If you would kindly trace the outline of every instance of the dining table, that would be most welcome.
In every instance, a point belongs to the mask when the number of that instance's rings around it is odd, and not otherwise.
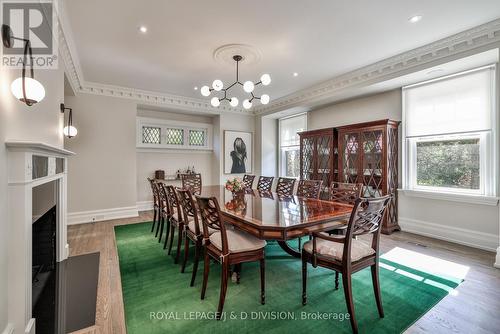
[[[289,245],[287,241],[307,236],[315,232],[329,231],[345,225],[345,220],[349,218],[353,208],[353,205],[319,199],[294,196],[285,196],[272,192],[265,192],[253,189],[249,189],[234,194],[221,185],[213,185],[211,186],[203,186],[199,195],[203,197],[215,197],[219,204],[223,221],[232,225],[262,240],[276,240],[282,249],[289,254],[295,257],[301,257],[300,250],[295,249]]]

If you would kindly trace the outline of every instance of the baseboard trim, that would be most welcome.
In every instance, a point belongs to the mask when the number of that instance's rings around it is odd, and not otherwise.
[[[137,202],[137,208],[139,212],[144,211],[148,211],[153,210],[153,201],[139,201],[141,202]]]
[[[495,267],[500,269],[500,247],[498,247],[496,251],[496,260],[494,266]]]
[[[13,324],[9,323],[8,323],[5,328],[2,332],[2,334],[13,334],[14,332],[14,328]]]
[[[68,213],[68,225],[87,223],[116,219],[135,217],[139,216],[137,206],[131,206],[127,207],[106,209],[88,211],[76,212]]]
[[[497,251],[497,262],[499,265],[499,257],[497,249],[499,240],[499,236],[492,234],[454,227],[438,224],[407,218],[399,217],[398,222],[403,231],[447,241],[456,243],[493,252]]]

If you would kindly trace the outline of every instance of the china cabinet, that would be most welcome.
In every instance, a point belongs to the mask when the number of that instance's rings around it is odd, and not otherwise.
[[[347,183],[360,183],[364,184],[363,197],[377,197],[389,194],[393,196],[388,206],[386,216],[382,228],[383,233],[388,234],[400,229],[397,220],[398,155],[398,130],[399,122],[390,119],[318,130],[309,131],[300,133],[301,155],[301,179],[322,180],[325,187],[329,186],[332,181]]]

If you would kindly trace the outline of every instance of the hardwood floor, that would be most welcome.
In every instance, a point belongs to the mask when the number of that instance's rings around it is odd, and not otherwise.
[[[395,247],[399,247],[466,266],[470,268],[464,282],[455,290],[408,329],[406,333],[500,333],[500,270],[493,268],[495,257],[493,253],[430,238],[403,232],[396,232],[389,236],[382,235],[381,244],[382,252],[387,252]],[[122,225],[152,220],[152,214],[148,212],[142,212],[140,217],[77,225],[68,226],[68,239],[71,256],[101,251],[101,257],[97,303],[96,326],[77,333],[126,333],[124,315],[120,275],[113,228],[116,225]]]

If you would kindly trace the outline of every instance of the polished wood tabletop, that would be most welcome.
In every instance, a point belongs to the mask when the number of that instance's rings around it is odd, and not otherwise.
[[[308,235],[315,232],[330,230],[343,224],[338,221],[350,217],[353,206],[346,204],[316,199],[311,199],[294,196],[290,197],[283,197],[271,192],[260,192],[256,190],[247,190],[244,194],[234,195],[222,186],[203,186],[201,196],[208,197],[216,197],[225,221],[236,226],[257,237],[263,239],[284,241]]]

